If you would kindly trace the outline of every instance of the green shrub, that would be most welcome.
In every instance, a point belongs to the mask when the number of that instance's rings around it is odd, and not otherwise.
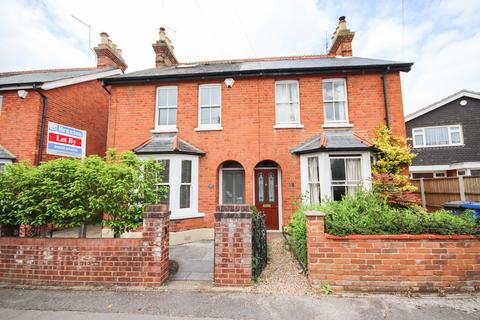
[[[472,212],[467,212],[460,216],[456,216],[445,210],[441,210],[431,213],[427,213],[423,208],[416,206],[408,208],[396,208],[389,205],[384,197],[373,192],[361,190],[353,195],[347,195],[340,201],[330,201],[326,202],[320,206],[320,210],[326,213],[325,221],[326,227],[326,232],[341,236],[351,234],[410,234],[431,233],[444,235],[455,234],[478,234],[480,231],[479,225],[476,221]]]
[[[44,163],[36,167],[32,167],[25,163],[18,163],[6,166],[0,174],[0,224],[42,226],[50,224],[60,227],[73,227],[88,223],[94,223],[102,221],[104,212],[110,217],[102,223],[111,226],[116,234],[133,229],[141,223],[144,205],[156,203],[164,190],[155,190],[153,186],[158,184],[162,168],[156,161],[141,161],[133,152],[128,152],[118,155],[110,149],[106,160],[94,155],[81,159],[61,158]]]
[[[306,228],[306,220],[305,213],[306,207],[302,207],[295,211],[292,217],[285,230],[288,236],[293,242],[293,248],[295,252],[297,259],[306,267],[307,261],[307,251]]]

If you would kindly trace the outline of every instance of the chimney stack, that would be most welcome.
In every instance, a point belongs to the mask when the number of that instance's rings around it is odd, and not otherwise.
[[[105,32],[100,33],[101,41],[94,49],[97,57],[97,67],[106,67],[111,66],[116,67],[124,71],[128,67],[125,61],[122,56],[122,50],[118,49],[116,43],[115,45],[109,37],[109,35]]]
[[[165,29],[166,28],[160,27],[159,34],[159,39],[152,46],[155,52],[156,57],[155,58],[155,67],[159,68],[160,67],[165,67],[174,65],[179,64],[174,54],[174,48],[171,43],[170,39],[166,36]]]
[[[337,27],[332,37],[332,42],[331,46],[329,50],[329,54],[337,56],[352,56],[352,43],[355,33],[350,31],[347,27],[346,20],[345,16],[339,17],[339,22]]]

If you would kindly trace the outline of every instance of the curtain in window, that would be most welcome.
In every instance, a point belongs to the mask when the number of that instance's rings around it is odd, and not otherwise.
[[[309,183],[308,184],[309,188],[308,193],[309,191],[310,204],[319,204],[320,202],[320,190],[319,175],[318,158],[316,157],[311,157],[309,158],[308,159],[308,179]]]
[[[425,128],[426,144],[427,145],[445,145],[449,144],[449,136],[448,127],[439,127],[435,128]]]
[[[350,193],[354,193],[358,187],[361,181],[361,164],[360,159],[346,159],[345,165],[346,179],[346,183],[348,186],[348,192]]]
[[[299,101],[298,84],[296,83],[277,83],[276,86],[277,117],[277,123],[299,123],[298,115]]]

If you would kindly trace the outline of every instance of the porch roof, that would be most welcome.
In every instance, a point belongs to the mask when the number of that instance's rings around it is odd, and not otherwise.
[[[16,158],[12,153],[2,146],[0,144],[0,159],[7,160],[16,160]]]
[[[351,130],[329,130],[322,133],[291,149],[291,152],[295,154],[303,154],[316,152],[337,151],[374,151],[375,149],[372,143],[367,140],[360,137]]]
[[[174,153],[185,154],[198,155],[203,156],[205,152],[185,141],[179,138],[177,134],[165,133],[158,134],[153,134],[151,138],[137,147],[132,150],[138,154],[169,154]]]

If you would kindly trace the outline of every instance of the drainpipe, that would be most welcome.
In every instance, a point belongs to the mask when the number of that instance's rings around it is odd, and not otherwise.
[[[36,163],[36,165],[40,165],[42,158],[45,139],[44,137],[45,135],[46,120],[47,106],[47,98],[34,84],[33,88],[42,98],[42,111],[41,122],[40,135],[38,153],[38,157]]]
[[[109,96],[108,99],[107,119],[106,130],[106,137],[105,144],[106,148],[108,147],[109,129],[110,116],[111,108],[111,103],[112,95],[108,88],[106,86],[104,80],[102,80],[101,84],[103,89],[106,91]]]
[[[385,118],[386,125],[388,128],[390,127],[390,123],[388,107],[388,103],[387,84],[387,74],[390,69],[389,65],[385,70],[384,70],[382,78],[383,80],[383,88],[384,98]]]

